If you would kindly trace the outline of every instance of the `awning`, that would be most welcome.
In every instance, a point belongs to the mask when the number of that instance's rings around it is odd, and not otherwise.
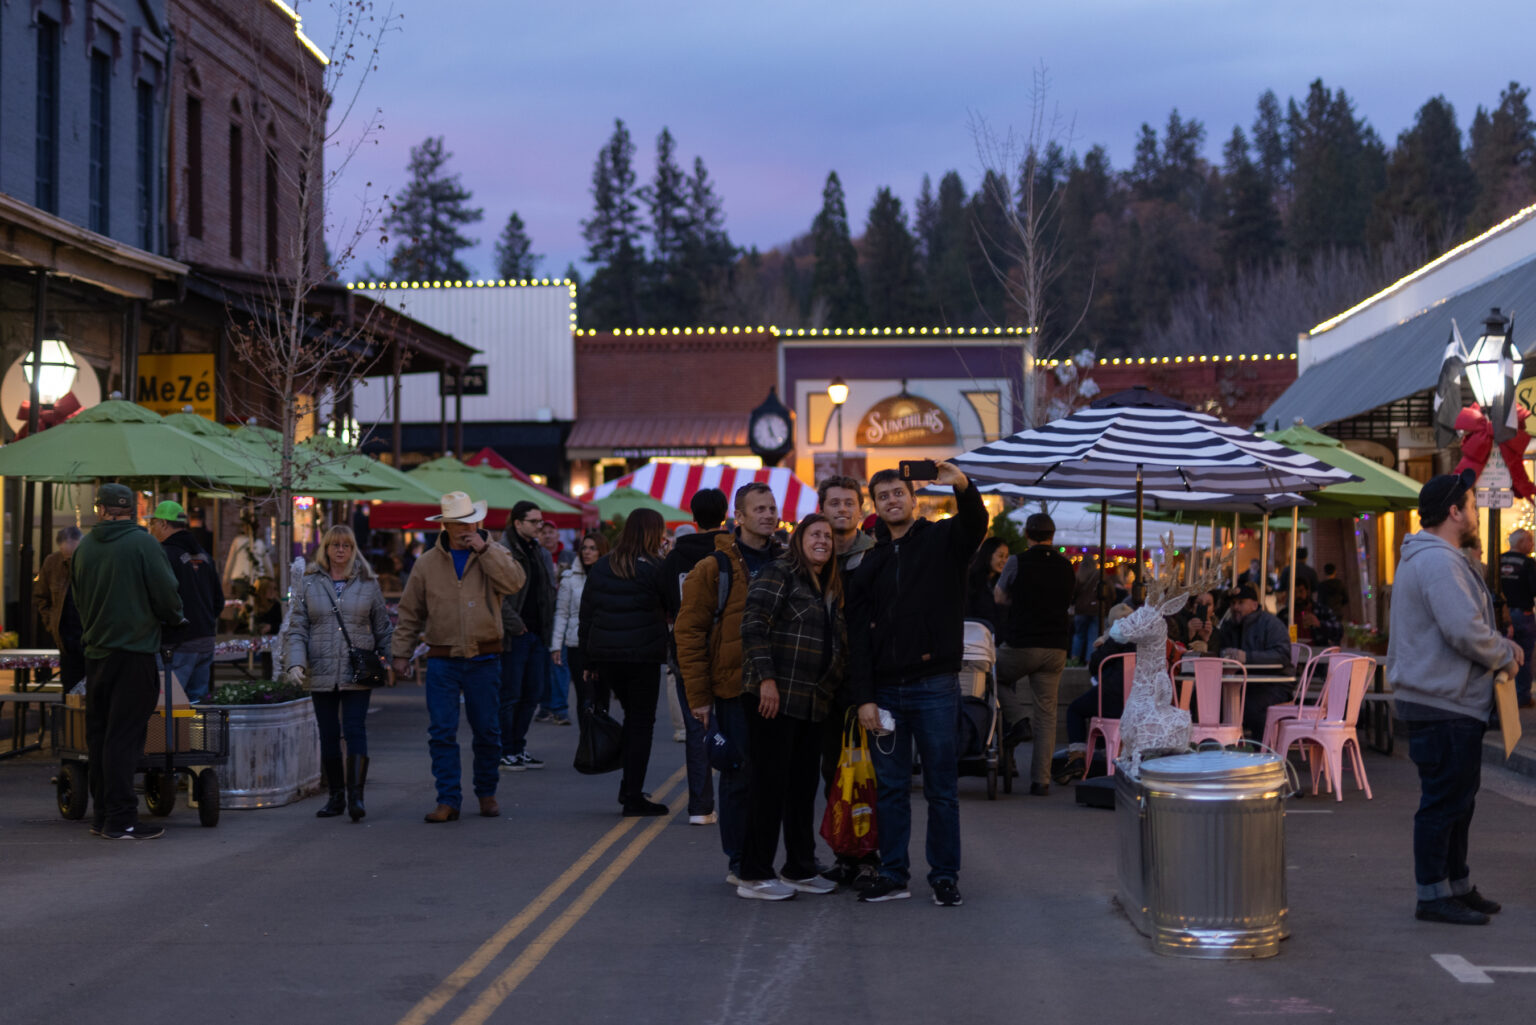
[[[1406,320],[1307,369],[1260,417],[1264,423],[1285,428],[1299,421],[1315,428],[1353,417],[1436,386],[1454,317],[1468,346],[1478,337],[1483,319],[1492,307],[1516,311],[1515,340],[1523,352],[1530,352],[1536,339],[1536,320],[1527,311],[1536,312],[1536,259],[1433,305]]]
[[[776,499],[781,520],[797,521],[816,510],[818,502],[815,489],[801,481],[788,468],[742,469],[718,465],[710,466],[657,460],[632,473],[601,485],[583,499],[590,501],[605,497],[622,487],[634,488],[673,507],[687,509],[693,495],[702,488],[717,488],[725,492],[729,504],[734,508],[734,494],[739,487],[754,481],[768,484]]]
[[[569,513],[557,510],[543,509],[545,519],[560,528],[582,529],[596,526],[601,518],[596,506],[580,502],[551,488],[533,481],[531,477],[490,447],[485,447],[465,460],[466,466],[487,466],[506,470],[515,478],[542,493],[575,508],[577,512]]]
[[[607,455],[630,452],[641,453],[647,450],[715,450],[723,448],[748,448],[747,419],[741,415],[681,415],[613,416],[583,416],[578,418],[566,443],[567,450],[575,454],[577,450],[590,450]]]

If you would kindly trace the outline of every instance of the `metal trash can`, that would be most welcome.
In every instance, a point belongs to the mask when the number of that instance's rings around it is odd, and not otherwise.
[[[1292,792],[1284,761],[1273,754],[1213,750],[1165,757],[1144,762],[1141,767],[1142,874],[1146,914],[1154,951],[1162,954],[1208,959],[1254,959],[1274,956],[1285,933],[1286,893],[1284,839],[1284,799]]]

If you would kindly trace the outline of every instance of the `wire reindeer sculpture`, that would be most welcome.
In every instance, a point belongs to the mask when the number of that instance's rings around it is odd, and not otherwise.
[[[1143,605],[1116,622],[1109,631],[1112,640],[1136,645],[1136,666],[1133,682],[1120,719],[1121,751],[1131,778],[1138,778],[1142,759],[1163,754],[1181,753],[1189,749],[1192,716],[1174,702],[1172,681],[1167,666],[1167,617],[1181,610],[1191,595],[1206,591],[1225,579],[1224,561],[1215,560],[1190,584],[1181,583],[1178,572],[1168,562],[1150,584]],[[1173,551],[1173,535],[1163,537],[1165,551]]]

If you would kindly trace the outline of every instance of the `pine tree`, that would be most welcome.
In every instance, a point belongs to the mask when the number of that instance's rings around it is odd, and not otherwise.
[[[960,174],[952,169],[941,178],[936,199],[931,239],[926,246],[925,275],[934,323],[940,326],[956,326],[973,323],[976,303],[968,265],[969,256],[974,240],[969,218],[966,189]]]
[[[1288,185],[1290,165],[1290,147],[1285,119],[1278,99],[1272,90],[1266,90],[1257,100],[1257,110],[1252,127],[1255,166],[1266,188],[1283,206],[1284,192]]]
[[[1357,249],[1363,247],[1374,198],[1385,182],[1385,150],[1372,128],[1355,115],[1353,104],[1342,89],[1332,92],[1318,79],[1311,84],[1304,106],[1291,102],[1288,109],[1288,127],[1292,151],[1292,194],[1286,230],[1290,246],[1303,260],[1323,249]]]
[[[635,148],[623,119],[616,119],[613,134],[599,151],[592,175],[593,216],[581,222],[588,247],[587,261],[597,266],[587,287],[588,300],[582,306],[583,321],[587,326],[609,328],[645,325],[640,305],[645,264],[640,206],[636,191],[636,175],[633,164]]]
[[[497,273],[499,278],[521,280],[534,278],[537,273],[537,266],[543,255],[531,252],[531,241],[527,235],[525,225],[518,213],[514,211],[510,216],[496,244]]]
[[[928,174],[923,174],[918,197],[914,205],[914,219],[913,230],[918,250],[918,257],[925,271],[930,266],[934,253],[938,249],[939,213],[938,202],[933,190],[932,181]]]
[[[1444,96],[1436,96],[1420,107],[1413,126],[1401,133],[1387,164],[1386,188],[1378,199],[1369,237],[1376,245],[1390,240],[1401,224],[1409,226],[1434,252],[1446,247],[1451,240],[1460,235],[1476,199],[1477,182],[1462,148],[1462,141],[1453,106]]]
[[[810,290],[812,304],[825,303],[825,327],[844,328],[867,326],[868,320],[863,289],[859,274],[857,253],[850,234],[843,188],[834,170],[827,177],[823,192],[823,204],[812,225],[815,262]]]
[[[863,273],[871,326],[910,326],[915,323],[920,309],[917,246],[908,226],[901,202],[887,186],[878,190],[868,215],[864,237]]]
[[[731,241],[725,227],[723,204],[715,189],[702,158],[695,157],[692,173],[687,180],[685,208],[689,226],[684,242],[684,272],[696,285],[703,302],[728,290],[739,251]]]
[[[384,227],[391,236],[400,239],[387,262],[392,277],[428,280],[460,280],[472,277],[472,273],[456,256],[460,251],[476,244],[476,240],[464,236],[459,229],[482,220],[484,210],[467,206],[473,194],[462,186],[459,174],[447,174],[444,168],[453,155],[444,149],[444,137],[428,137],[411,151],[409,167],[410,181],[397,195],[391,210],[384,220]]]
[[[1501,93],[1499,105],[1491,113],[1479,106],[1472,124],[1470,163],[1478,185],[1478,197],[1470,219],[1470,233],[1483,231],[1529,203],[1536,187],[1536,129],[1527,100],[1529,90],[1512,81]]]
[[[969,236],[967,240],[966,259],[969,289],[972,297],[968,313],[961,316],[960,323],[969,326],[999,326],[1009,323],[1006,293],[1002,281],[1012,269],[1008,249],[1012,240],[1008,209],[1004,204],[1015,192],[1004,176],[993,170],[984,172],[982,183],[968,205]]]
[[[664,127],[656,140],[656,166],[651,184],[639,190],[639,196],[649,212],[649,230],[652,242],[650,259],[647,263],[644,304],[647,322],[660,325],[692,325],[697,322],[699,306],[699,283],[687,274],[684,264],[692,228],[687,207],[687,179],[676,159],[676,143],[669,130]]]
[[[1220,225],[1220,251],[1229,282],[1241,272],[1267,266],[1278,256],[1283,243],[1282,228],[1267,175],[1250,157],[1247,139],[1241,129],[1235,126],[1225,148],[1222,180],[1224,199]]]

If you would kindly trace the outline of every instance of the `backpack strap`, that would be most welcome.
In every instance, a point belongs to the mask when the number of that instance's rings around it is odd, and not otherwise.
[[[718,572],[717,579],[717,604],[714,616],[714,623],[718,624],[722,617],[728,601],[731,587],[731,565],[729,557],[725,552],[717,550],[712,553],[717,563]]]

